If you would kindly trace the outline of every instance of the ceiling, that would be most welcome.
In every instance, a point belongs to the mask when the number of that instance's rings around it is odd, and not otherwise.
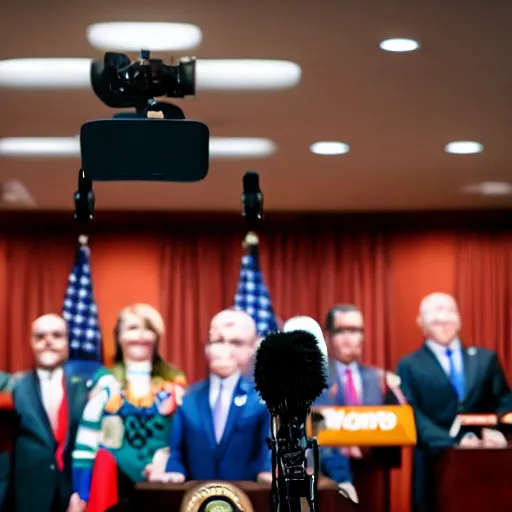
[[[141,210],[207,210],[240,211],[241,178],[246,170],[258,170],[267,210],[292,211],[347,211],[489,208],[512,208],[512,196],[493,197],[460,193],[463,186],[484,181],[512,181],[512,153],[509,139],[512,114],[512,2],[480,0],[372,0],[299,0],[279,2],[272,0],[185,0],[181,1],[147,0],[51,0],[14,0],[0,2],[0,58],[47,57],[102,57],[86,42],[86,26],[101,21],[164,21],[193,23],[200,27],[204,37],[197,58],[270,58],[292,60],[302,67],[302,81],[296,89],[276,92],[204,92],[182,105],[188,118],[205,121],[214,137],[267,137],[277,142],[278,152],[269,158],[250,160],[212,160],[208,177],[199,184],[95,183],[97,208]],[[0,137],[62,137],[75,135],[83,121],[114,115],[89,91],[0,91]],[[41,210],[72,209],[80,160],[66,159],[1,159],[0,183],[13,178],[23,182]],[[404,54],[382,53],[377,44],[387,37],[411,37],[421,41],[422,50]],[[318,140],[339,140],[349,143],[353,151],[341,156],[321,156],[310,153],[309,145]],[[451,140],[475,140],[484,143],[485,152],[475,155],[446,155],[444,145]],[[16,204],[3,204],[4,209],[17,208]]]

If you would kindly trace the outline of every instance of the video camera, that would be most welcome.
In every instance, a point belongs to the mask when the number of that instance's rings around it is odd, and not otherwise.
[[[106,53],[102,61],[93,61],[91,65],[91,84],[96,95],[107,107],[120,109],[131,108],[135,111],[118,113],[111,119],[90,120],[81,127],[80,137],[83,178],[94,181],[144,181],[195,182],[206,178],[209,166],[209,129],[205,124],[197,121],[187,120],[181,108],[165,101],[157,101],[157,98],[185,98],[195,95],[195,58],[183,58],[174,64],[166,64],[160,59],[150,58],[150,51],[142,50],[138,59],[132,62],[128,56],[118,53]]]

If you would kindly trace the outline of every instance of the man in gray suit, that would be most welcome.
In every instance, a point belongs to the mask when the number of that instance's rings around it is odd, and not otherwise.
[[[81,377],[70,375],[66,365],[68,357],[68,339],[65,319],[58,315],[50,314],[39,318],[33,323],[31,345],[36,361],[36,369],[26,374],[16,385],[13,392],[14,405],[20,421],[15,435],[14,452],[13,479],[15,508],[16,512],[66,512],[72,491],[71,480],[71,455],[74,445],[77,429],[87,397],[87,382]]]
[[[361,364],[364,335],[364,319],[361,311],[355,305],[336,305],[329,310],[325,321],[326,340],[331,350],[329,383],[329,387],[314,405],[322,405],[394,405],[403,401],[399,386],[401,381],[396,374],[377,368]],[[343,451],[349,456],[357,459],[362,457],[362,453],[359,447],[348,447]]]

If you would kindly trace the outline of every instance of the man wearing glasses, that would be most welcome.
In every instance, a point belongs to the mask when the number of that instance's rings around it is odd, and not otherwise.
[[[330,351],[330,379],[329,388],[315,405],[326,405],[349,406],[396,404],[404,401],[399,388],[400,380],[396,374],[377,368],[361,364],[364,336],[364,321],[362,313],[355,305],[334,305],[328,312],[325,324],[326,338]],[[362,453],[359,447],[348,447],[343,451],[352,458],[362,458]]]

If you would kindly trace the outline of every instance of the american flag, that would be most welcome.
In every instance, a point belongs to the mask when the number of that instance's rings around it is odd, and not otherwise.
[[[235,308],[245,311],[253,318],[256,324],[259,336],[265,336],[268,332],[278,330],[277,323],[269,292],[265,284],[263,276],[259,267],[258,250],[258,246],[250,246],[248,253],[242,257],[241,262],[240,274],[234,301]]]
[[[80,244],[77,250],[76,259],[73,269],[68,278],[68,285],[63,306],[63,315],[68,325],[70,352],[69,360],[86,361],[102,361],[102,350],[101,333],[99,327],[97,307],[94,299],[89,260],[90,256],[90,248],[85,244]]]

